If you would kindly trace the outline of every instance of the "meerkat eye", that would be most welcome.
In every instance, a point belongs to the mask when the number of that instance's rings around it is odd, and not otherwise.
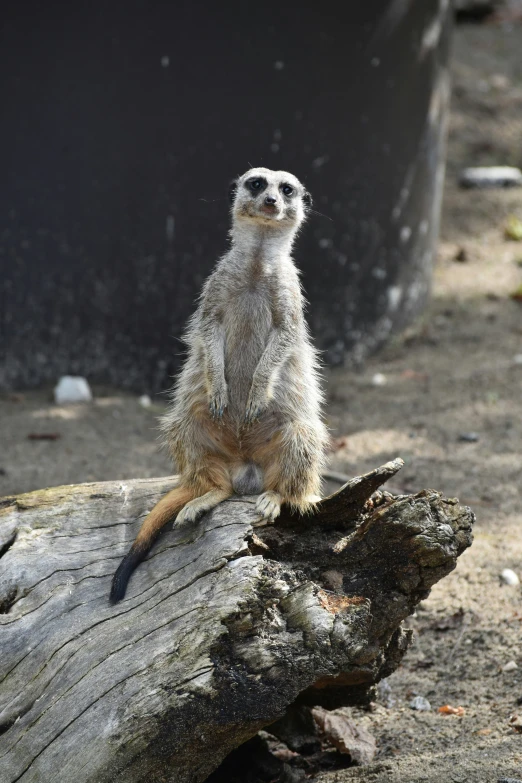
[[[253,180],[250,184],[251,189],[254,190],[258,190],[261,188],[262,184],[261,180],[257,179],[258,180]]]
[[[285,194],[283,195],[290,196],[294,191],[294,189],[289,185],[283,185],[282,188],[282,192]]]

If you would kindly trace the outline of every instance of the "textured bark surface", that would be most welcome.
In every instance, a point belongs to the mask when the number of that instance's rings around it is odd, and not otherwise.
[[[370,495],[402,466],[397,460],[348,483],[337,494],[321,502],[316,515],[304,519],[285,514],[274,527],[255,528],[255,498],[232,498],[194,525],[167,530],[131,580],[126,600],[112,608],[107,601],[111,577],[149,509],[175,482],[174,478],[86,484],[47,489],[0,501],[0,733],[0,781],[32,783],[58,779],[64,783],[155,782],[200,783],[227,754],[262,727],[282,717],[295,700],[316,704],[348,703],[362,698],[370,685],[395,669],[410,640],[400,624],[434,583],[455,567],[457,557],[471,542],[472,511],[429,490],[380,505],[367,502]]]

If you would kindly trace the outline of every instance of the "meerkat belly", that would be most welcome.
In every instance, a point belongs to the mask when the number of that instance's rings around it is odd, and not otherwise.
[[[245,291],[236,297],[224,318],[225,334],[225,375],[228,387],[229,409],[231,415],[243,417],[255,370],[266,347],[272,326],[272,318],[270,306],[266,298],[253,291]]]

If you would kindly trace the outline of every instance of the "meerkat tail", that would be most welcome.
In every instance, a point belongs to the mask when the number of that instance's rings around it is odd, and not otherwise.
[[[164,525],[175,517],[180,510],[197,495],[194,490],[185,486],[180,486],[172,490],[160,500],[148,515],[144,521],[136,538],[129,551],[120,564],[113,578],[110,595],[110,603],[116,603],[124,598],[128,583],[133,572],[139,564],[146,556]]]

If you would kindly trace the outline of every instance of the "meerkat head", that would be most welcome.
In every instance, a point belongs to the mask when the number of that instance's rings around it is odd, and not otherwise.
[[[232,205],[232,216],[235,224],[247,222],[274,228],[298,228],[305,218],[307,211],[312,205],[311,196],[295,176],[285,171],[274,171],[261,167],[249,170],[232,183],[230,193]]]

